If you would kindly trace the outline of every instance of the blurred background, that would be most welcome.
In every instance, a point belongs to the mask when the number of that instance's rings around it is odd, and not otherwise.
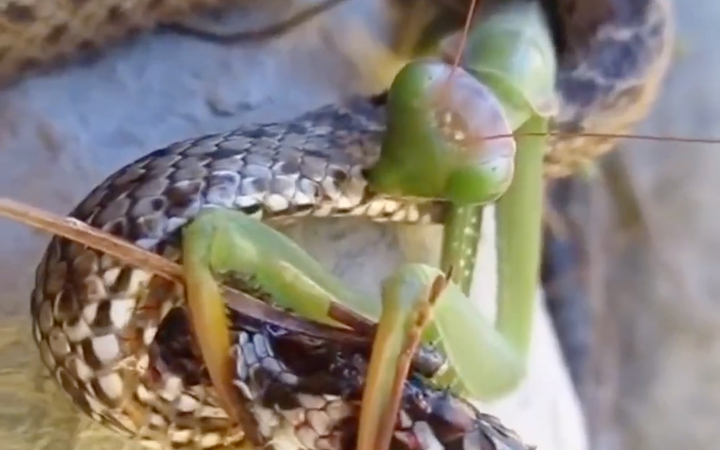
[[[593,323],[592,356],[579,388],[589,417],[591,443],[597,449],[626,449],[715,448],[720,437],[717,421],[720,416],[720,265],[720,217],[716,203],[720,185],[720,145],[639,141],[628,141],[601,165],[601,171],[579,198],[586,198],[585,206],[575,206],[586,236]],[[637,133],[659,136],[717,138],[720,120],[720,94],[716,80],[720,73],[720,59],[710,55],[710,45],[719,38],[720,3],[701,0],[693,3],[673,2],[677,28],[677,53],[655,109]]]
[[[574,179],[562,189],[569,194],[563,208],[581,240],[583,253],[577,272],[590,290],[589,302],[575,310],[558,308],[566,339],[588,342],[590,347],[575,360],[574,382],[584,410],[590,448],[606,450],[714,449],[720,441],[720,226],[717,200],[720,184],[720,145],[632,141],[601,163],[588,179]],[[122,165],[167,142],[231,128],[237,123],[285,119],[351,92],[374,90],[381,76],[363,59],[370,54],[375,65],[385,57],[369,36],[381,34],[385,24],[376,19],[379,1],[351,0],[327,14],[292,30],[283,38],[240,45],[222,45],[162,32],[140,37],[113,49],[110,53],[21,83],[0,94],[0,194],[65,214],[93,186]],[[46,396],[54,395],[44,379],[28,377],[27,367],[36,359],[35,347],[17,336],[26,319],[34,269],[48,238],[16,224],[0,222],[0,352],[0,431],[25,434],[34,447],[67,448],[79,428],[59,400],[49,411]],[[636,132],[651,135],[720,138],[720,56],[715,49],[720,36],[720,3],[711,0],[674,4],[678,44],[676,57],[652,115]],[[239,11],[249,28],[258,28],[287,9],[287,1],[274,0]],[[44,434],[20,416],[49,416],[42,426],[61,429],[67,436]],[[358,239],[348,244],[360,253],[365,245]],[[312,2],[304,0],[291,3],[300,10]],[[31,385],[35,395],[21,395]]]

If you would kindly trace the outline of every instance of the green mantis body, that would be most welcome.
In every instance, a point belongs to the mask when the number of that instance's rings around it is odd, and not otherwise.
[[[336,301],[372,322],[379,323],[364,397],[361,427],[359,449],[383,448],[384,441],[375,441],[392,406],[389,401],[395,373],[385,374],[378,368],[401,357],[407,350],[407,337],[413,332],[420,333],[422,343],[435,346],[447,359],[448,365],[430,381],[477,400],[491,400],[507,394],[523,379],[529,346],[540,251],[540,214],[544,138],[526,135],[517,139],[517,153],[511,137],[490,141],[476,129],[489,118],[521,133],[545,133],[554,79],[554,54],[537,6],[524,2],[499,10],[472,33],[464,64],[477,79],[460,70],[447,82],[449,67],[440,61],[419,61],[408,64],[397,76],[388,96],[389,121],[380,161],[368,172],[369,185],[377,192],[391,196],[444,199],[453,204],[447,223],[440,269],[420,264],[403,265],[384,281],[381,300],[351,291],[287,237],[244,214],[228,210],[206,211],[184,230],[183,247],[190,311],[209,330],[224,318],[217,276],[237,273],[263,289],[277,304],[312,320],[343,327],[329,312]],[[498,228],[498,317],[495,324],[483,316],[468,296],[483,205],[494,201]],[[208,363],[209,350],[203,352],[215,384],[230,385],[231,367],[219,353],[213,356],[218,363]],[[494,94],[504,108],[497,114],[467,100],[476,92]],[[212,340],[225,339],[214,332],[199,336],[201,348],[219,348]],[[432,316],[424,327],[417,324],[418,313],[426,314],[432,302]],[[453,274],[440,291],[433,289],[448,270]],[[454,82],[461,89],[452,91]]]

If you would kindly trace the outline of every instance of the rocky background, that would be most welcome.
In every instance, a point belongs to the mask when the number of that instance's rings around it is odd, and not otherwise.
[[[593,190],[589,229],[593,263],[593,306],[597,326],[592,370],[584,390],[593,424],[593,447],[600,449],[627,449],[716,448],[720,433],[716,418],[720,417],[720,313],[719,257],[720,241],[717,201],[720,145],[632,141],[615,158],[611,158]],[[720,96],[716,81],[720,73],[720,58],[714,56],[712,42],[717,41],[720,3],[702,0],[690,4],[675,2],[679,51],[654,113],[637,132],[650,135],[707,138],[719,138]]]

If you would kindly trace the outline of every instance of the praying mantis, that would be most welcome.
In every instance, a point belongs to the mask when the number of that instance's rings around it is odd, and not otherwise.
[[[542,162],[555,78],[555,58],[549,34],[537,4],[520,2],[498,8],[474,29],[462,59],[464,68],[451,67],[443,58],[422,58],[411,62],[397,75],[388,93],[388,121],[379,161],[366,174],[371,191],[385,196],[447,201],[448,209],[440,268],[419,264],[404,264],[383,281],[381,300],[361,295],[346,288],[289,238],[242,212],[225,209],[206,210],[183,230],[183,258],[189,311],[198,344],[215,386],[231,386],[230,336],[225,324],[225,308],[218,279],[230,273],[250,277],[276,304],[311,320],[342,328],[343,324],[329,316],[332,302],[337,302],[377,325],[361,409],[358,449],[388,448],[387,422],[394,423],[393,387],[404,380],[407,372],[386,370],[412,351],[409,339],[414,336],[441,353],[448,363],[428,381],[455,394],[481,400],[495,399],[511,392],[523,379],[528,352],[540,253],[542,183]],[[498,229],[499,279],[497,324],[485,319],[468,297],[483,206],[495,202]],[[460,40],[449,40],[440,52],[446,59],[462,48]]]

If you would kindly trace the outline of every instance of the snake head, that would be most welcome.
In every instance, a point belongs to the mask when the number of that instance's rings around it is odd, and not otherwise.
[[[373,190],[387,195],[433,199],[445,199],[459,205],[481,204],[494,201],[508,188],[514,172],[514,157],[516,146],[507,117],[500,102],[491,90],[462,68],[454,69],[443,61],[429,59],[410,62],[395,77],[388,94],[388,124],[379,161],[367,174]]]

